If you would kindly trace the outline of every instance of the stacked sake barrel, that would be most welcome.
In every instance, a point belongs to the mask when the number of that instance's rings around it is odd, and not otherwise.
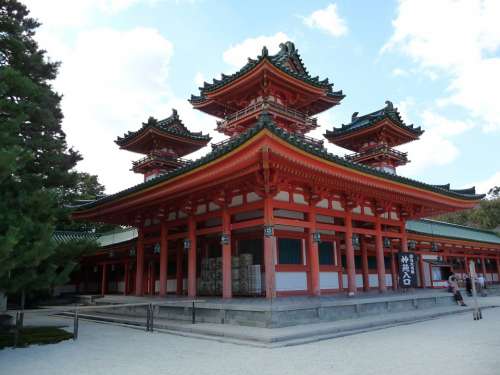
[[[210,291],[211,278],[210,265],[209,258],[203,258],[201,261],[201,270],[198,288],[199,294],[203,295],[207,295],[211,294]]]
[[[215,280],[215,285],[214,294],[217,295],[221,295],[222,293],[223,286],[222,279],[222,257],[218,257],[216,258],[215,259],[215,270],[214,274]]]
[[[260,295],[262,292],[262,285],[261,266],[259,265],[251,265],[249,266],[248,267],[248,294],[251,295]]]
[[[239,272],[240,279],[239,277],[240,295],[249,295],[250,289],[249,270],[253,263],[253,254],[244,253],[239,255],[239,263],[240,267]]]
[[[232,270],[231,272],[232,292],[235,296],[236,295],[240,294],[240,258],[236,256],[233,256],[231,260],[231,266]]]

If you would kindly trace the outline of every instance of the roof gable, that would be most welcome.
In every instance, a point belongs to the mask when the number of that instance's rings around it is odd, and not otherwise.
[[[268,49],[264,46],[261,53],[256,59],[248,58],[248,62],[238,71],[230,75],[221,74],[221,79],[213,79],[212,83],[204,82],[203,86],[199,88],[201,95],[192,95],[189,101],[193,104],[206,101],[206,95],[219,89],[252,71],[264,61],[268,61],[272,65],[281,71],[294,78],[302,81],[312,86],[325,89],[328,96],[340,98],[344,97],[342,91],[333,91],[333,83],[329,82],[328,78],[320,80],[318,76],[312,77],[307,70],[293,42],[288,42],[280,44],[280,51],[274,55],[269,55]]]
[[[385,119],[389,120],[399,128],[412,134],[417,138],[425,132],[420,127],[416,127],[412,124],[408,125],[404,122],[397,108],[393,106],[392,102],[386,100],[386,106],[383,108],[368,114],[362,116],[358,116],[358,112],[353,113],[351,122],[347,124],[342,124],[341,128],[335,128],[331,131],[327,130],[325,134],[325,138],[334,138],[357,132],[366,129],[379,123]]]
[[[143,123],[141,128],[134,132],[129,131],[122,137],[117,137],[115,142],[120,146],[124,146],[130,142],[151,130],[156,130],[167,135],[172,135],[178,137],[185,138],[190,140],[207,142],[212,138],[207,134],[205,135],[200,132],[193,132],[189,131],[180,118],[176,109],[172,109],[172,115],[164,119],[159,121],[153,117],[149,117],[147,122]]]

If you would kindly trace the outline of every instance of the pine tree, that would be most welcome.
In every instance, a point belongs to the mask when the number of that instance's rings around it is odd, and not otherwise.
[[[40,49],[33,37],[39,23],[30,17],[27,8],[16,0],[0,0],[0,289],[11,295],[17,293],[22,294],[22,305],[26,292],[49,288],[56,283],[63,283],[76,264],[74,260],[90,244],[56,244],[52,239],[52,234],[58,222],[68,219],[69,211],[65,206],[66,190],[75,188],[79,176],[72,169],[81,158],[77,152],[68,148],[61,125],[63,117],[60,106],[61,98],[52,88],[51,83],[56,77],[59,63],[49,61],[44,50]]]

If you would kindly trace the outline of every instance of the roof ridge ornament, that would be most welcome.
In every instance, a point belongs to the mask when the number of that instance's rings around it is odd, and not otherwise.
[[[142,123],[143,127],[150,126],[156,126],[158,124],[158,120],[155,118],[156,117],[150,116],[147,121],[148,122]]]
[[[386,106],[385,109],[389,111],[394,111],[394,106],[392,102],[388,100],[385,101]]]
[[[268,53],[268,48],[265,46],[263,46],[261,54],[262,57],[267,57],[269,52]]]
[[[351,119],[353,122],[356,118],[357,119],[359,112],[354,112],[351,117]],[[344,124],[343,125],[344,127]]]

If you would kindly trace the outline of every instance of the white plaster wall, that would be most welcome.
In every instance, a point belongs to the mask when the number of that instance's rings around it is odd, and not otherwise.
[[[325,199],[321,200],[321,201],[317,203],[316,207],[324,208],[328,208],[328,200],[326,199]]]
[[[334,224],[334,218],[333,216],[329,216],[317,214],[316,217],[316,218],[318,222]]]
[[[208,209],[210,210],[208,211],[215,211],[220,209],[220,206],[217,205],[212,202],[210,202],[209,205]]]
[[[234,215],[234,217],[236,221],[254,219],[263,217],[263,213],[264,212],[256,210],[258,211],[251,211],[239,213]]]
[[[289,201],[289,193],[285,191],[280,191],[273,199],[278,201],[282,201],[287,202]]]
[[[494,275],[493,273],[493,279],[494,281],[498,281],[499,280],[499,276],[496,272]]]
[[[286,210],[280,209],[276,209],[278,210],[274,210],[274,216],[279,217],[294,219],[298,219],[303,220],[304,218],[304,213],[302,212]]]
[[[252,192],[251,192],[247,194],[247,202],[249,203],[261,200],[261,199],[256,193]]]
[[[377,287],[379,286],[378,279],[378,274],[369,274],[369,286],[372,287]]]
[[[362,274],[356,274],[356,287],[358,288],[362,288],[363,286],[363,278]]]
[[[388,274],[386,274],[385,277],[386,285],[387,287],[391,287],[392,285],[392,275]]]
[[[320,289],[338,289],[339,287],[339,283],[338,272],[320,272],[319,276],[320,284]]]
[[[301,204],[307,204],[307,202],[305,200],[303,195],[298,193],[293,193],[293,199],[294,203]]]
[[[202,214],[206,213],[206,205],[204,204],[200,204],[202,205],[198,205],[196,211],[196,215]]]
[[[332,201],[332,205],[333,209],[341,211],[345,211],[344,210],[342,206],[339,201]]]
[[[276,284],[276,291],[288,291],[303,290],[307,290],[307,276],[306,272],[276,272],[276,278],[275,276]]]
[[[167,292],[176,292],[177,288],[177,280],[175,279],[171,279],[167,281]]]
[[[229,207],[231,207],[238,206],[243,204],[243,197],[242,195],[238,195],[233,197],[231,203],[230,202]]]

